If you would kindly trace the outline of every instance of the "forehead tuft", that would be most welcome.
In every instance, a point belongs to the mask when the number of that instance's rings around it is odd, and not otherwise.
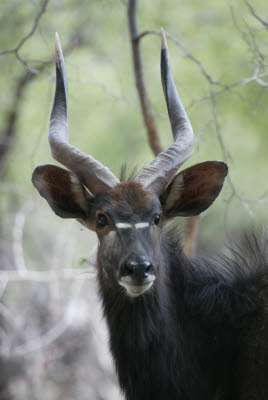
[[[142,184],[138,182],[122,182],[117,185],[109,192],[109,196],[111,203],[111,205],[116,206],[120,206],[126,209],[144,209],[151,208],[154,201],[154,195],[149,191],[143,188]]]

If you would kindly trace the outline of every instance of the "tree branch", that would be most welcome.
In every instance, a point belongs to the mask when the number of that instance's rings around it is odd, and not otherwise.
[[[19,51],[21,48],[29,38],[33,36],[38,26],[40,20],[43,14],[45,13],[49,0],[44,0],[40,10],[39,11],[35,18],[33,26],[29,33],[24,37],[23,37],[15,48],[6,50],[0,52],[0,55],[14,54],[19,61],[32,73],[37,75],[40,71],[28,65],[26,61],[22,59],[21,55],[20,57]]]
[[[128,7],[128,17],[130,36],[132,47],[133,66],[134,68],[135,80],[141,106],[144,123],[146,128],[150,146],[155,156],[163,150],[158,131],[155,121],[151,102],[146,87],[140,45],[140,39],[149,34],[155,34],[160,35],[160,31],[154,30],[145,31],[140,34],[139,35],[137,19],[137,4],[138,0],[129,0]],[[185,234],[185,240],[186,246],[184,250],[189,255],[193,253],[194,241],[196,237],[196,233],[199,219],[199,215],[191,218],[187,219]],[[188,57],[192,58],[193,61],[198,64],[203,73],[208,80],[212,79],[205,70],[200,62],[191,55],[183,45],[170,35],[166,35],[174,41],[175,41],[178,46],[184,50]]]
[[[17,118],[18,118],[19,108],[20,103],[23,93],[24,89],[27,84],[32,78],[34,75],[27,71],[25,71],[18,80],[16,87],[14,91],[13,99],[13,103],[10,110],[7,114],[6,118],[6,122],[2,131],[0,135],[0,175],[2,175],[6,159],[10,149],[12,146],[15,135],[16,127],[15,129]]]
[[[268,87],[267,83],[261,79],[267,76],[267,71],[260,73],[264,69],[264,65],[262,57],[258,57],[256,63],[252,76],[240,79],[232,84],[227,84],[214,80],[206,70],[204,66],[187,48],[184,44],[179,41],[172,35],[166,33],[167,38],[171,40],[183,51],[184,55],[197,65],[202,75],[207,81],[209,90],[207,94],[201,97],[193,99],[189,105],[185,108],[189,109],[198,102],[208,100],[211,102],[211,117],[208,123],[206,124],[205,129],[213,123],[215,127],[216,132],[223,156],[224,161],[228,161],[230,158],[222,137],[221,128],[218,119],[216,110],[217,104],[216,97],[228,91],[238,96],[252,105],[252,100],[244,97],[233,89],[247,85],[253,82],[264,88]],[[184,250],[188,255],[192,254],[192,250],[189,244],[188,235],[192,238],[195,237],[197,226],[195,229],[195,220],[199,217],[193,217],[188,219],[185,231],[185,246]],[[237,191],[229,174],[227,179],[233,195],[232,198],[238,198],[249,216],[252,217],[253,213],[249,205],[252,201],[240,195]],[[160,35],[160,30],[146,30],[138,35],[138,40],[150,34]],[[245,40],[254,54],[256,54],[255,43],[252,49],[252,44],[248,42],[247,38],[243,35],[244,40]],[[231,12],[235,24],[238,30],[243,34],[238,26],[232,7]],[[191,233],[191,226],[195,230]],[[215,91],[216,87],[220,89],[216,90]],[[257,54],[260,55],[259,50]]]
[[[199,222],[199,216],[188,217],[185,231],[184,250],[185,254],[189,256],[193,255],[195,251],[196,238],[198,230]]]
[[[135,77],[136,86],[138,93],[144,122],[147,132],[150,146],[154,154],[155,155],[159,154],[163,149],[160,139],[157,127],[155,121],[152,108],[152,104],[147,91],[146,86],[143,65],[141,51],[140,47],[138,27],[137,20],[137,0],[129,0],[128,7],[128,15],[129,29],[132,48],[133,65]]]
[[[15,87],[13,97],[13,101],[11,105],[9,110],[6,115],[6,121],[0,134],[0,177],[3,176],[3,173],[8,154],[11,151],[16,134],[17,129],[16,127],[16,123],[19,116],[22,99],[24,92],[30,82],[35,79],[36,75],[32,70],[26,69],[19,78]],[[80,32],[76,32],[70,39],[67,45],[64,49],[65,55],[68,55],[74,48],[78,48],[84,46],[88,44],[88,40],[86,40],[81,36]],[[54,62],[54,57],[53,57],[45,61],[38,61],[38,69],[33,68],[40,74],[41,73]],[[38,21],[42,15],[40,10],[39,17]],[[28,34],[28,38],[30,37]]]
[[[10,270],[0,271],[0,279],[8,283],[13,282],[26,282],[47,283],[47,284],[58,281],[68,280],[72,281],[81,280],[86,280],[91,279],[96,276],[96,271],[92,268],[85,269],[85,268],[76,269],[70,268],[67,268],[56,271],[48,270],[43,271],[31,270],[22,271]]]
[[[264,20],[258,15],[256,13],[254,9],[248,0],[245,0],[245,2],[249,9],[251,13],[260,23],[266,27],[267,30],[268,28],[268,22],[267,22]]]

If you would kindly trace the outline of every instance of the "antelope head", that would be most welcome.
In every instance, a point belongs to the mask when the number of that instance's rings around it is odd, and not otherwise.
[[[45,198],[54,212],[62,218],[75,218],[82,224],[97,233],[99,239],[98,262],[99,274],[109,282],[110,286],[132,297],[136,297],[148,291],[153,286],[158,274],[159,261],[161,257],[161,234],[163,226],[176,216],[191,216],[198,215],[209,207],[219,194],[227,173],[227,166],[223,162],[209,161],[195,165],[177,173],[182,164],[190,157],[193,151],[193,130],[178,94],[173,80],[165,35],[162,30],[161,47],[161,76],[174,142],[166,151],[161,153],[140,172],[134,181],[120,182],[112,172],[91,156],[86,154],[69,144],[68,135],[67,91],[67,79],[62,51],[57,34],[55,46],[56,54],[56,88],[49,129],[49,141],[53,157],[68,169],[52,165],[43,165],[36,167],[31,180],[41,196]]]

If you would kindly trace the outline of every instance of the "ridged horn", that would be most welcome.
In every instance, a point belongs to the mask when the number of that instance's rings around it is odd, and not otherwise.
[[[51,114],[48,137],[53,158],[65,166],[77,175],[85,186],[94,194],[102,193],[115,186],[119,181],[111,171],[91,156],[86,154],[69,144],[68,131],[68,109],[67,78],[62,50],[60,44],[58,35],[56,32],[55,40],[56,74],[56,85],[54,101]]]
[[[191,125],[176,89],[170,65],[168,49],[165,34],[163,29],[161,29],[161,78],[171,126],[174,140],[174,144],[172,145],[164,152],[159,153],[153,161],[143,168],[135,180],[142,183],[144,187],[153,191],[157,194],[160,194],[175,175],[178,169],[191,155],[193,151],[193,130]]]

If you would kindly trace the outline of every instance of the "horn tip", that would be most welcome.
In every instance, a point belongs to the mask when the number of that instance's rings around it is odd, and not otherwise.
[[[55,49],[56,63],[59,64],[60,64],[60,62],[63,58],[62,48],[61,47],[59,37],[57,32],[55,32]]]
[[[165,33],[163,28],[161,26],[161,50],[167,49],[167,43]]]
[[[61,49],[61,47],[58,33],[56,31],[55,34],[55,46],[57,49]]]

